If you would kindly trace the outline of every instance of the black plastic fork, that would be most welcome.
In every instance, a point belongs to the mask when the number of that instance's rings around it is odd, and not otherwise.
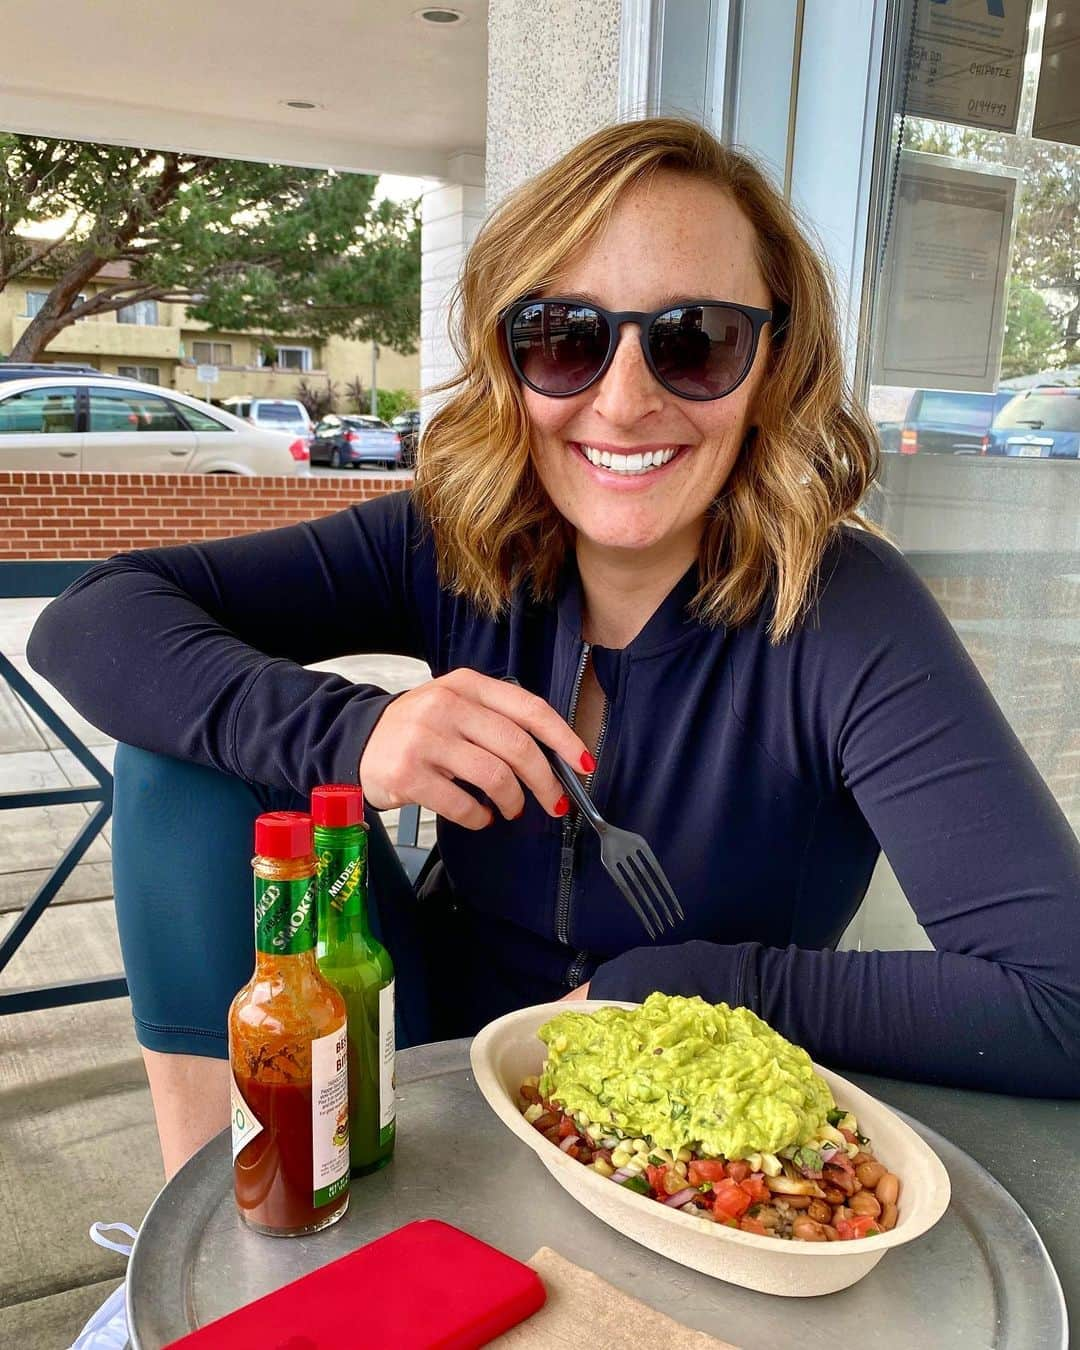
[[[601,862],[624,898],[634,911],[652,940],[686,916],[657,858],[644,838],[636,833],[613,826],[600,815],[580,779],[567,762],[548,746],[541,746],[557,777],[601,840]]]

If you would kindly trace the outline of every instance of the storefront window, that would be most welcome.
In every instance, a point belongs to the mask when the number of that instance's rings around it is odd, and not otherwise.
[[[1075,830],[1080,826],[1080,291],[1080,5],[1063,0],[901,0],[891,49],[892,143],[877,165],[876,204],[869,239],[864,388],[884,447],[881,489],[870,512],[904,551],[937,597]],[[875,887],[896,887],[884,863]]]

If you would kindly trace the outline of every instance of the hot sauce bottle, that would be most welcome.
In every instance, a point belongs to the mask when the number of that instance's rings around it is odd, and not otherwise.
[[[321,971],[345,997],[348,1013],[350,1160],[353,1177],[384,1167],[391,1160],[395,1137],[395,1088],[394,971],[390,956],[370,931],[367,902],[367,827],[363,819],[364,804],[362,790],[356,785],[325,785],[312,790],[311,804],[318,871],[318,960]]]
[[[243,1221],[259,1232],[283,1237],[311,1233],[334,1223],[347,1209],[349,1180],[346,1006],[342,996],[320,974],[315,953],[316,890],[312,819],[307,813],[287,811],[262,814],[255,822],[255,900],[256,964],[253,976],[234,998],[228,1017],[232,1110],[232,1147],[236,1203]]]

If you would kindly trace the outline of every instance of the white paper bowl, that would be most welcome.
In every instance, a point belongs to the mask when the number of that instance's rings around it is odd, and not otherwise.
[[[875,1155],[902,1179],[898,1221],[893,1231],[852,1241],[821,1243],[792,1242],[745,1233],[673,1210],[618,1186],[559,1150],[523,1119],[516,1097],[524,1077],[540,1074],[547,1049],[536,1033],[541,1024],[567,1010],[590,1012],[605,1006],[636,1007],[632,1004],[583,1001],[540,1005],[512,1012],[487,1025],[474,1037],[470,1060],[478,1088],[500,1119],[533,1150],[563,1188],[599,1218],[627,1236],[673,1260],[707,1274],[750,1289],[783,1296],[808,1296],[830,1293],[852,1285],[868,1273],[889,1249],[906,1243],[928,1231],[944,1213],[950,1200],[950,1182],[943,1164],[926,1143],[884,1105],[839,1075],[814,1065],[833,1091],[837,1105],[855,1113],[861,1131],[871,1139]]]

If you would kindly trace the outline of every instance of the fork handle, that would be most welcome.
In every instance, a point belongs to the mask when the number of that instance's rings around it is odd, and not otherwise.
[[[595,807],[579,777],[568,763],[554,750],[542,742],[536,741],[562,785],[594,829],[601,834],[604,830],[606,823]],[[503,677],[504,682],[521,687],[519,682],[515,677],[508,675]]]

